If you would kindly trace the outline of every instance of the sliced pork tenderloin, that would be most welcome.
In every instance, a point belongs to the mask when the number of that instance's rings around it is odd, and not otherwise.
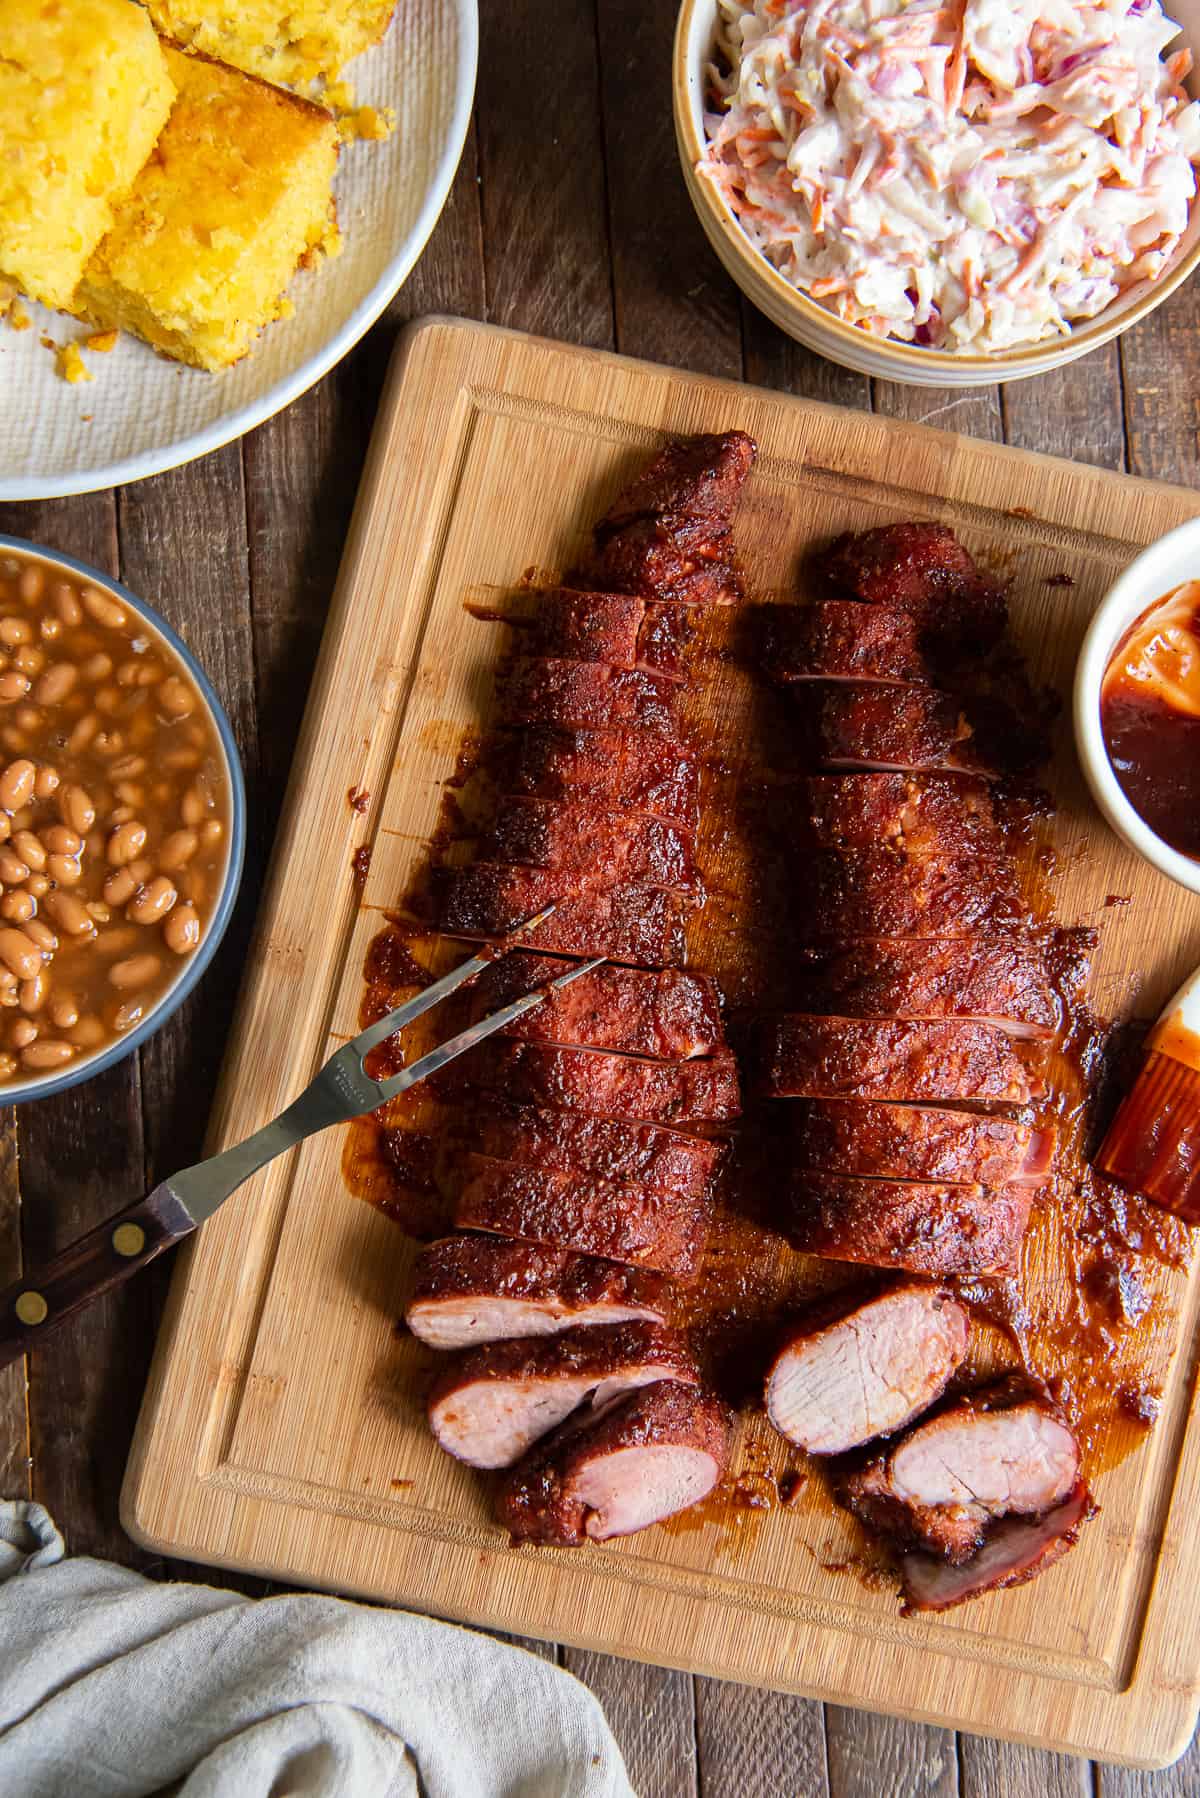
[[[730,1121],[741,1113],[737,1064],[731,1053],[673,1063],[596,1050],[507,1040],[494,1036],[457,1062],[456,1091],[466,1085],[517,1102],[611,1118],[681,1125]]]
[[[555,1335],[578,1326],[640,1321],[663,1323],[669,1284],[662,1275],[558,1249],[493,1237],[462,1234],[443,1238],[427,1247],[417,1261],[414,1291],[403,1320],[413,1335],[432,1348],[448,1351],[511,1338]]]
[[[501,781],[515,793],[551,799],[588,800],[662,818],[693,830],[697,827],[699,812],[699,765],[694,753],[668,735],[616,730],[558,730],[546,727],[522,729],[511,745]]]
[[[790,1326],[768,1370],[765,1383],[765,1406],[770,1423],[790,1442],[814,1455],[837,1455],[902,1428],[939,1398],[967,1352],[969,1313],[950,1293],[936,1287],[906,1282],[879,1292],[842,1294],[814,1308]]]
[[[686,653],[695,635],[696,609],[674,603],[656,604],[639,595],[588,592],[557,587],[541,593],[530,646],[535,655],[608,663],[614,667],[640,670],[677,679],[686,676]]]
[[[521,1040],[600,1049],[672,1062],[721,1053],[725,1042],[718,991],[710,977],[674,970],[650,971],[606,965],[583,975],[509,1026],[504,1036]],[[476,985],[475,1016],[481,1018],[567,970],[570,961],[516,951],[489,969]]]
[[[785,683],[819,680],[850,680],[925,683],[932,679],[923,646],[920,622],[903,609],[851,600],[833,599],[775,609],[768,625],[768,639],[764,658],[767,671],[774,680]]]
[[[553,914],[523,939],[533,947],[583,957],[599,955],[651,969],[681,965],[686,955],[685,921],[690,905],[679,893],[634,882],[593,886],[588,875],[480,861],[448,873],[442,884],[441,927],[447,934],[474,939],[504,937],[548,905],[557,905]]]
[[[988,783],[975,776],[940,773],[921,774],[873,771],[809,776],[800,784],[800,829],[805,841],[820,849],[875,849],[882,846],[904,851],[908,855],[938,855],[970,849],[986,854],[1002,854],[1005,840],[998,824]]]
[[[566,802],[521,797],[504,800],[479,846],[480,857],[488,862],[513,863],[571,873],[583,873],[605,881],[640,881],[686,891],[696,884],[693,834],[665,821],[586,801]]]
[[[971,1020],[864,1019],[806,1014],[787,1014],[769,1021],[764,1030],[764,1086],[770,1096],[807,1098],[836,1097],[915,1102],[934,1101],[1025,1105],[1044,1085],[1021,1057],[1010,1035],[998,1026]]]
[[[1030,1186],[1012,1186],[996,1192],[977,1185],[922,1183],[821,1174],[792,1174],[788,1199],[789,1236],[797,1250],[826,1258],[891,1269],[934,1278],[1012,1273],[1017,1270],[1034,1194]]]
[[[474,1467],[490,1469],[512,1466],[537,1441],[564,1421],[585,1402],[600,1410],[635,1388],[664,1380],[694,1385],[699,1377],[684,1339],[654,1323],[628,1322],[574,1329],[549,1337],[495,1342],[458,1353],[440,1370],[428,1395],[427,1414],[435,1438],[446,1452]]]
[[[806,935],[813,941],[848,937],[949,939],[975,936],[985,931],[1018,930],[1027,920],[1027,911],[1011,864],[969,850],[915,858],[882,846],[874,849],[816,852],[805,860]]]
[[[526,1106],[503,1105],[472,1120],[467,1127],[472,1148],[491,1160],[522,1165],[550,1172],[639,1186],[648,1193],[703,1198],[709,1193],[723,1144],[660,1126]]]
[[[533,725],[586,730],[615,729],[674,735],[677,728],[680,685],[675,680],[641,670],[618,669],[607,663],[559,657],[517,657],[509,667],[497,690],[497,721],[504,726]]]
[[[880,1180],[961,1183],[1000,1187],[1012,1184],[1038,1186],[1047,1179],[1053,1155],[1053,1138],[1049,1131],[1007,1117],[933,1107],[835,1099],[795,1101],[794,1165],[805,1172],[827,1172]]]
[[[996,1023],[1014,1036],[1049,1040],[1059,1026],[1062,1011],[1047,968],[1045,947],[1039,940],[999,934],[955,939],[858,939],[803,952],[793,984],[797,1010],[862,1017],[919,1019],[964,1018]]]
[[[757,453],[752,439],[737,431],[717,436],[691,438],[669,446],[620,497],[594,530],[596,550],[590,575],[598,585],[624,592],[641,593],[658,600],[729,604],[741,598],[741,587],[732,562],[730,539],[733,512]]]
[[[697,1504],[715,1489],[727,1465],[732,1421],[726,1406],[704,1389],[671,1380],[641,1388],[603,1413],[574,1420],[538,1446],[504,1478],[497,1495],[496,1514],[514,1541],[569,1546],[631,1534]]]
[[[1002,586],[980,570],[949,527],[926,521],[900,522],[839,537],[820,559],[820,570],[833,585],[867,603],[885,605],[907,611],[937,637],[940,645],[961,656],[992,648],[1002,639],[1007,623],[1007,605]]]
[[[980,732],[959,698],[925,687],[843,682],[805,685],[798,695],[805,707],[804,723],[814,760],[829,768],[909,772],[944,771],[995,777],[1025,765],[1018,721],[1010,719],[1011,731]]]
[[[989,1592],[1009,1589],[1033,1579],[1051,1567],[1077,1543],[1080,1531],[1096,1508],[1085,1483],[1079,1482],[1065,1500],[1041,1518],[1008,1517],[991,1526],[982,1547],[964,1564],[955,1564],[921,1550],[907,1551],[899,1560],[905,1615],[944,1611]]]

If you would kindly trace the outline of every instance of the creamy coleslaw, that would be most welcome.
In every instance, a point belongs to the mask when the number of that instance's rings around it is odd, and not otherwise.
[[[986,353],[1062,334],[1105,309],[1126,287],[1161,275],[1187,226],[1200,154],[1200,107],[1182,87],[1193,63],[1186,48],[1164,55],[1179,29],[1153,0],[788,0],[720,0],[717,54],[709,73],[708,145],[699,169],[729,204],[750,240],[784,278],[853,326],[947,352]]]

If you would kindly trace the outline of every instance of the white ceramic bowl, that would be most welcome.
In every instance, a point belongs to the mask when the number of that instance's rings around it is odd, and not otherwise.
[[[1073,701],[1075,739],[1083,771],[1097,806],[1119,837],[1163,874],[1194,892],[1200,892],[1200,863],[1165,844],[1134,809],[1115,776],[1103,739],[1100,715],[1101,683],[1113,653],[1128,628],[1150,605],[1186,580],[1200,578],[1200,516],[1160,538],[1133,561],[1102,600],[1086,633],[1077,664]]]
[[[682,0],[677,25],[672,76],[676,136],[686,184],[705,232],[726,269],[751,300],[784,332],[832,361],[865,374],[912,385],[963,388],[1030,377],[1063,365],[1110,341],[1161,303],[1200,263],[1200,200],[1193,206],[1190,223],[1173,262],[1157,281],[1133,286],[1099,316],[1066,336],[985,356],[948,354],[872,335],[846,323],[789,284],[751,244],[725,200],[694,171],[705,147],[703,120],[704,69],[714,39],[718,0]],[[1175,46],[1200,47],[1200,0],[1168,0],[1167,11],[1183,28]],[[1189,91],[1200,92],[1195,75],[1188,81]]]

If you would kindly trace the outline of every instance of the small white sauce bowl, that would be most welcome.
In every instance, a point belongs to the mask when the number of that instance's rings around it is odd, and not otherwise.
[[[1198,516],[1156,541],[1132,562],[1101,601],[1085,636],[1077,663],[1073,699],[1075,740],[1082,768],[1097,806],[1118,836],[1157,870],[1189,890],[1200,893],[1200,862],[1175,850],[1156,835],[1131,804],[1113,770],[1103,738],[1100,708],[1101,685],[1113,654],[1128,629],[1149,607],[1186,581],[1200,578],[1200,520]]]

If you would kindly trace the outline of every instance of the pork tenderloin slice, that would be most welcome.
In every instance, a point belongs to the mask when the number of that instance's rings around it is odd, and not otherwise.
[[[1025,764],[1016,720],[1011,731],[980,734],[958,698],[925,687],[844,682],[806,685],[797,693],[805,707],[805,725],[814,759],[829,768],[911,772],[945,770],[994,778]]]
[[[836,1099],[796,1101],[797,1116],[793,1138],[796,1166],[805,1171],[851,1175],[881,1180],[953,1183],[1001,1187],[1011,1184],[1041,1185],[1047,1178],[1054,1151],[1051,1132],[1006,1117],[931,1107]]]
[[[1081,1528],[1096,1509],[1087,1488],[1081,1481],[1064,1501],[1039,1519],[1007,1518],[992,1526],[981,1548],[964,1564],[955,1564],[921,1550],[905,1552],[900,1561],[905,1615],[944,1611],[989,1592],[1012,1588],[1039,1576],[1076,1545]]]
[[[561,730],[532,728],[523,730],[513,748],[507,781],[514,792],[552,799],[588,800],[661,818],[695,830],[699,816],[699,766],[693,753],[669,736],[613,730]]]
[[[673,970],[649,971],[606,965],[576,979],[508,1027],[504,1036],[521,1040],[600,1049],[672,1062],[717,1054],[726,1046],[717,990],[710,977]],[[476,1018],[480,1018],[567,970],[569,961],[517,951],[497,963],[476,983]]]
[[[976,1555],[993,1520],[1012,1515],[1041,1517],[1066,1500],[1079,1482],[1081,1458],[1077,1439],[1041,1383],[1024,1376],[1009,1376],[967,1393],[920,1422],[864,1468],[850,1474],[841,1485],[840,1497],[867,1525],[959,1564]]]
[[[659,819],[585,801],[574,802],[518,797],[503,801],[495,819],[480,845],[479,855],[488,862],[512,863],[589,876],[591,883],[634,880],[685,891],[696,885],[693,833]]]
[[[571,1546],[633,1533],[699,1503],[716,1487],[727,1465],[731,1430],[730,1412],[715,1396],[697,1387],[670,1380],[641,1388],[603,1413],[568,1423],[556,1435],[544,1441],[504,1478],[497,1495],[496,1515],[515,1541]]]
[[[637,669],[676,679],[685,676],[687,651],[695,635],[695,609],[675,604],[654,604],[642,596],[582,591],[560,587],[542,592],[532,636],[532,649],[537,655],[608,663],[617,668]]]
[[[444,882],[440,922],[446,934],[474,939],[503,937],[548,905],[558,905],[553,914],[523,939],[533,947],[582,957],[599,955],[651,969],[680,966],[686,958],[685,920],[690,906],[678,893],[629,881],[585,891],[587,876],[481,861],[450,872]]]
[[[931,679],[919,621],[901,608],[833,598],[808,604],[775,608],[769,623],[765,662],[772,679],[784,683],[818,680],[855,680],[926,683]]]
[[[1017,1269],[1032,1202],[1032,1188],[1023,1185],[992,1192],[984,1187],[865,1179],[827,1174],[794,1174],[789,1193],[790,1239],[800,1251],[831,1259],[905,1271],[933,1278],[1011,1273]]]
[[[561,657],[529,656],[515,658],[497,690],[497,719],[504,726],[534,725],[580,729],[628,729],[674,735],[678,726],[679,683],[669,678],[636,669],[615,668],[608,663]]]
[[[724,1122],[738,1117],[741,1107],[736,1061],[728,1051],[703,1059],[669,1063],[599,1050],[514,1041],[492,1037],[454,1063],[456,1083],[524,1103],[604,1117],[678,1125]]]
[[[971,1020],[864,1019],[806,1014],[788,1014],[770,1021],[764,1031],[765,1090],[774,1097],[837,1097],[910,1102],[932,1101],[1025,1104],[1045,1088],[1015,1049],[1010,1034],[998,1026]]]
[[[802,832],[814,847],[825,849],[873,849],[883,844],[911,855],[943,854],[948,848],[969,848],[992,854],[1003,853],[1004,839],[996,820],[989,785],[979,777],[951,774],[922,774],[875,771],[809,776],[802,784]]]
[[[676,1192],[658,1194],[632,1184],[618,1184],[580,1175],[496,1161],[471,1153],[465,1157],[454,1219],[456,1226],[568,1249],[688,1278],[699,1270],[712,1218],[709,1197]]]
[[[881,1293],[841,1295],[791,1326],[766,1375],[765,1400],[768,1419],[785,1438],[811,1454],[840,1454],[882,1435],[891,1435],[929,1407],[940,1395],[966,1354],[970,1320],[966,1308],[943,1289],[906,1282]]]
[[[821,559],[820,569],[835,586],[869,604],[879,604],[905,610],[936,635],[939,645],[962,654],[989,648],[1000,641],[1007,625],[1007,605],[1002,587],[982,572],[949,527],[925,521],[895,523],[839,537]]]
[[[738,430],[715,434],[699,434],[673,440],[624,488],[593,530],[596,542],[601,545],[633,523],[652,518],[670,532],[701,531],[711,538],[727,534],[758,450],[751,436]]]
[[[918,1019],[963,1018],[995,1023],[1014,1036],[1049,1040],[1060,1026],[1061,1007],[1048,970],[1045,944],[1035,939],[998,933],[968,938],[909,940],[882,937],[841,943],[805,955],[794,986],[798,1011],[865,1017]]]
[[[552,1335],[577,1326],[635,1321],[664,1322],[668,1283],[662,1275],[563,1250],[485,1236],[455,1235],[430,1244],[417,1260],[415,1288],[403,1319],[412,1334],[432,1348],[448,1350],[512,1338]]]
[[[819,851],[806,858],[803,869],[805,901],[805,934],[815,940],[850,936],[943,939],[974,936],[988,929],[1017,930],[1030,920],[1011,861],[978,854],[970,849],[914,857],[885,847],[839,851]]]
[[[588,1401],[599,1410],[638,1387],[666,1379],[695,1384],[699,1377],[684,1339],[654,1323],[628,1322],[568,1330],[555,1336],[494,1342],[460,1352],[438,1374],[428,1396],[427,1413],[434,1437],[446,1452],[472,1466],[488,1469],[512,1466],[531,1446]]]
[[[634,1184],[649,1193],[703,1198],[709,1193],[723,1144],[658,1126],[526,1106],[507,1105],[476,1120],[471,1132],[473,1147],[489,1159],[620,1184]]]

